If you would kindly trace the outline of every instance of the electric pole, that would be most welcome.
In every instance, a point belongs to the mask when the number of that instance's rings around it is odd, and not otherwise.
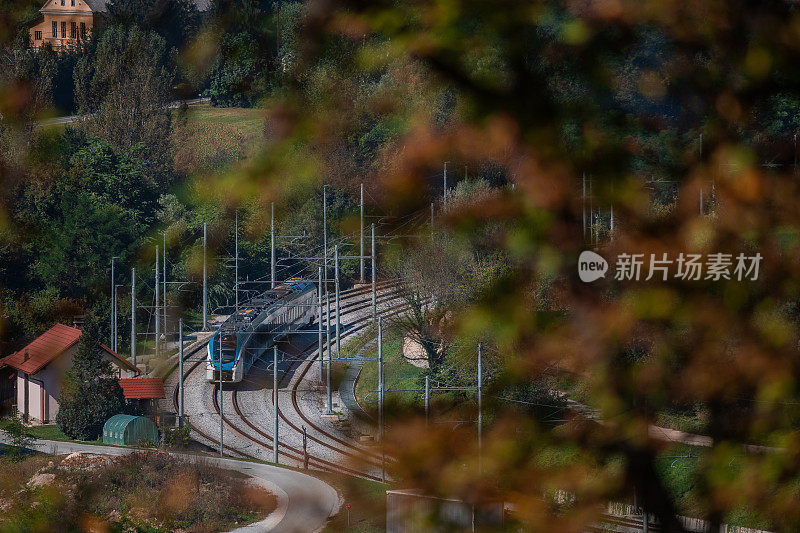
[[[166,275],[167,267],[167,258],[166,235],[166,230],[163,235],[163,246],[162,255],[163,273],[162,277],[163,291],[163,332],[166,340],[168,327],[167,324],[167,273]]]
[[[375,225],[374,222],[371,226],[371,272],[372,294],[372,308],[373,320],[377,319],[376,294],[376,257],[375,234]]]
[[[179,322],[178,326],[179,332],[179,359],[178,363],[179,381],[179,385],[178,406],[179,410],[178,417],[179,427],[183,428],[184,416],[184,373],[183,369],[184,357],[184,352],[183,325],[182,318],[179,318]]]
[[[270,264],[271,274],[271,288],[274,289],[276,285],[276,269],[275,265],[276,259],[275,233],[274,224],[274,201],[271,205],[271,229],[270,233],[271,239],[271,260]]]
[[[220,330],[218,337],[219,350],[218,351],[219,375],[219,403],[220,425],[220,457],[223,457],[224,448],[223,441],[224,435],[223,392],[223,379],[222,350],[222,334]],[[212,358],[212,364],[213,362],[213,356]]]
[[[328,284],[327,257],[327,189],[328,185],[323,185],[323,236],[324,274],[326,289],[327,289]]]
[[[203,223],[203,275],[202,314],[202,328],[204,332],[208,329],[207,322],[207,223]]]
[[[324,379],[323,372],[324,359],[323,358],[324,353],[323,344],[322,326],[323,322],[323,314],[322,285],[323,281],[322,272],[322,267],[318,267],[318,274],[319,279],[318,288],[318,352],[319,374],[319,383],[322,384]]]
[[[235,282],[234,286],[235,292],[235,305],[234,324],[235,329],[236,327],[236,321],[238,318],[239,301],[238,288],[238,207],[235,211]]]
[[[136,367],[136,281],[135,266],[131,270],[131,363]]]
[[[331,373],[331,350],[330,327],[330,295],[326,291],[326,297],[327,315],[326,319],[327,341],[327,365],[326,380],[327,398],[326,415],[333,415],[332,406]]]
[[[279,462],[278,452],[279,432],[279,420],[278,387],[278,350],[277,346],[273,346],[273,377],[274,411],[273,455],[273,462],[277,465]]]
[[[338,245],[334,246],[335,264],[335,295],[336,317],[336,321],[335,325],[336,329],[336,347],[337,357],[339,357],[341,345],[340,340],[341,313],[340,304],[340,288],[339,265],[339,260]]]
[[[378,392],[378,400],[379,404],[378,408],[379,424],[378,437],[381,447],[381,478],[385,483],[384,452],[383,440],[384,434],[384,393],[385,387],[384,378],[382,336],[382,317],[378,317]]]
[[[360,238],[359,242],[360,252],[360,283],[364,283],[365,268],[364,255],[364,184],[361,182],[360,189]]]
[[[425,416],[426,428],[429,424],[429,420],[430,398],[430,390],[429,377],[427,374],[425,377],[424,406],[425,406]]]
[[[116,329],[115,328],[116,305],[115,276],[115,259],[120,258],[117,256],[113,256],[111,260],[111,326],[110,347],[115,350]]]
[[[157,358],[159,354],[160,330],[160,296],[159,267],[159,246],[156,244],[155,269],[155,354]]]

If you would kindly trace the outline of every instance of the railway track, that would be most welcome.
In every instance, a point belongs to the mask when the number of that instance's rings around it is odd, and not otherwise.
[[[330,434],[309,420],[299,408],[296,398],[298,385],[319,357],[319,348],[317,354],[302,361],[303,369],[301,379],[297,380],[292,392],[293,405],[301,417],[314,427],[315,431],[336,442],[341,446],[334,446],[315,436],[308,436],[312,441],[355,459],[372,463],[378,456]],[[243,438],[265,449],[272,450],[272,437],[250,421],[240,409],[238,399],[238,390],[233,390],[231,400],[236,414],[248,428],[256,433],[258,438],[244,430],[225,415],[222,420],[230,429]],[[343,318],[347,314],[372,307],[371,298],[365,299],[357,297],[371,293],[371,287],[362,287],[342,291],[341,296],[348,298],[356,297],[354,301],[344,302],[340,305]],[[368,473],[343,466],[321,458],[309,456],[309,465],[319,469],[379,481],[378,477]],[[371,316],[367,316],[343,325],[347,338],[371,324]],[[280,453],[285,457],[299,462],[303,462],[303,451],[284,442],[279,442]],[[386,282],[379,284],[382,291],[375,303],[383,303],[396,297],[396,291],[392,290],[394,282]],[[218,439],[198,427],[193,426],[192,430],[214,445],[219,445]],[[206,360],[202,357],[184,373],[184,382],[188,381],[190,377]],[[246,458],[257,459],[257,457],[244,451],[229,447],[229,451]],[[183,355],[185,360],[204,350],[206,343]],[[213,400],[214,408],[220,417],[220,410],[217,398],[218,387],[215,386]],[[296,431],[301,430],[281,413],[281,419]],[[177,387],[173,399],[177,410]],[[332,309],[331,318],[336,319],[336,312]]]
[[[293,407],[295,411],[303,420],[324,438],[320,438],[308,433],[308,439],[330,450],[375,468],[382,468],[382,456],[339,438],[317,425],[304,414],[297,401],[297,393],[301,382],[319,356],[319,352],[313,357],[300,360],[303,370],[291,390]],[[268,441],[266,443],[245,433],[227,419],[227,423],[241,435],[248,440],[271,451],[272,437],[252,422],[241,410],[238,399],[238,390],[233,390],[231,396],[234,410],[244,424]],[[348,336],[362,330],[371,324],[371,317],[363,317],[348,324]],[[368,473],[336,465],[339,469],[350,475],[378,481],[383,479]],[[301,435],[303,430],[285,415],[284,410],[278,410],[279,417],[287,425]],[[297,453],[303,453],[297,449],[279,442],[279,447],[284,447]],[[317,459],[311,462],[323,463],[324,466],[330,466],[332,462]],[[335,445],[325,441],[324,437],[336,443]],[[283,375],[289,374],[290,367]],[[273,395],[273,409],[275,408]],[[402,312],[401,309],[394,312]],[[291,458],[289,454],[284,455]]]

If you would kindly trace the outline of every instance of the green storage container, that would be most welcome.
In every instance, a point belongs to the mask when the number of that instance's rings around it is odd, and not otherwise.
[[[103,442],[107,444],[126,445],[157,445],[159,441],[159,434],[158,429],[154,422],[147,417],[118,414],[108,419],[103,428]]]

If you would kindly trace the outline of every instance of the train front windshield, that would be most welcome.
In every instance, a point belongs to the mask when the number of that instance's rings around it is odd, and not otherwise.
[[[221,343],[222,353],[222,363],[225,364],[235,361],[237,344],[237,339],[235,334],[223,334]],[[214,354],[215,359],[219,358],[218,352]]]

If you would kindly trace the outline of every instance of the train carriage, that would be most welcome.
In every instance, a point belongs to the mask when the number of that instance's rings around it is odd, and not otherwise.
[[[317,310],[316,285],[293,277],[275,288],[261,294],[245,303],[222,324],[209,341],[207,349],[207,381],[218,382],[221,374],[222,382],[241,382],[254,362],[279,339],[313,322]]]

